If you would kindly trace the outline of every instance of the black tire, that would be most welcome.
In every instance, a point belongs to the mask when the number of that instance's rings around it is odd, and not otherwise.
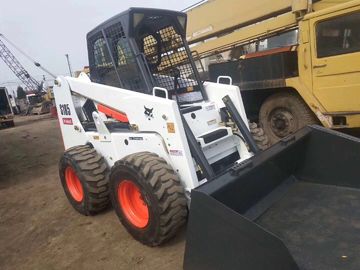
[[[262,128],[257,125],[257,123],[251,122],[249,124],[250,131],[256,143],[260,150],[264,150],[268,148],[270,146],[268,137],[267,136]]]
[[[59,167],[59,173],[62,185],[69,201],[76,211],[84,215],[95,215],[108,207],[110,203],[109,192],[109,171],[103,157],[94,150],[94,149],[87,145],[77,146],[69,149],[65,152],[60,160]],[[82,200],[76,200],[69,190],[65,174],[65,172],[68,168],[72,169],[80,181],[83,192]]]
[[[272,144],[302,128],[307,125],[317,124],[318,120],[302,99],[295,93],[285,92],[283,93],[277,93],[272,95],[265,100],[261,107],[259,117],[260,123],[269,139]]]
[[[7,121],[9,122],[5,122],[5,126],[8,128],[14,127],[15,125],[14,121]]]
[[[135,239],[148,246],[158,246],[175,236],[180,227],[186,223],[187,215],[187,206],[184,189],[177,175],[164,159],[153,153],[147,152],[142,152],[129,155],[115,163],[111,171],[110,178],[110,195],[113,206],[122,224]],[[130,182],[136,185],[140,192],[142,200],[148,208],[148,217],[146,225],[140,228],[136,226],[128,219],[124,210],[120,202],[119,193],[119,187],[125,181]]]

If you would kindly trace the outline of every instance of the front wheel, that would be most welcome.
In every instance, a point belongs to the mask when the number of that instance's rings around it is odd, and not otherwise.
[[[177,175],[164,159],[155,154],[148,152],[141,152],[130,155],[115,163],[111,171],[110,178],[110,195],[113,206],[122,224],[133,237],[144,244],[150,246],[158,246],[173,237],[181,226],[185,224],[187,216],[187,205],[184,190]]]
[[[307,125],[317,124],[318,121],[313,113],[299,96],[293,93],[286,92],[282,93],[277,93],[272,95],[265,100],[261,107],[259,117],[260,123],[269,139],[272,144],[289,135],[294,133],[298,130]]]
[[[88,145],[84,145],[82,146],[78,146],[68,149],[63,155],[59,163],[59,173],[62,185],[69,201],[76,211],[84,215],[95,215],[108,207],[109,203],[108,169],[106,164],[104,158]]]

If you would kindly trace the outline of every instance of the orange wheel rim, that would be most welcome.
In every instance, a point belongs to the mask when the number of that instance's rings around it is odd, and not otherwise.
[[[132,182],[127,180],[122,180],[118,187],[118,201],[123,212],[125,216],[130,223],[136,227],[140,228],[144,228],[148,225],[149,221],[149,210],[148,206],[144,200],[140,190],[138,186]]]
[[[80,202],[82,201],[84,197],[84,193],[82,185],[73,168],[69,166],[68,166],[65,171],[65,176],[67,187],[69,191],[69,192],[75,201]]]

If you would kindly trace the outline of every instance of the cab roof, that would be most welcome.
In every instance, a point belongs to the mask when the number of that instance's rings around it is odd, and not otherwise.
[[[121,23],[123,28],[127,35],[131,34],[130,28],[132,25],[131,19],[133,16],[133,14],[137,14],[154,15],[154,16],[159,15],[175,17],[183,17],[187,18],[186,13],[181,12],[177,11],[161,9],[145,8],[137,7],[133,7],[116,15],[107,20],[96,27],[87,34],[87,39],[88,39],[102,31],[104,29],[119,22]]]

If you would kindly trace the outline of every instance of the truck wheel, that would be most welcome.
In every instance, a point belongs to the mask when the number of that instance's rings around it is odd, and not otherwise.
[[[82,146],[78,146],[68,149],[63,155],[59,164],[59,173],[62,185],[66,195],[71,204],[77,211],[86,216],[98,213],[108,207],[110,201],[109,196],[109,175],[107,166],[102,156],[95,151],[94,149],[87,145]]]
[[[260,122],[271,143],[275,143],[281,139],[295,132],[305,126],[318,123],[318,122],[313,113],[303,101],[300,97],[292,93],[278,93],[272,95],[265,100],[261,107],[259,117]]]
[[[256,124],[258,123],[250,122],[249,125],[250,131],[256,143],[260,150],[264,150],[268,148],[270,146],[269,144],[269,140],[263,129]]]
[[[115,163],[111,171],[110,178],[110,195],[113,206],[122,224],[133,237],[144,244],[150,246],[158,246],[173,237],[181,226],[186,223],[187,213],[187,205],[183,187],[177,175],[164,159],[153,153],[147,152],[141,152],[132,154]]]

